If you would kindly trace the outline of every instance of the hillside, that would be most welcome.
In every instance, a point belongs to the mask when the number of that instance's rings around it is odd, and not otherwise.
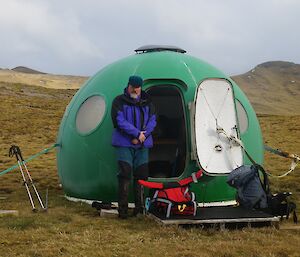
[[[276,61],[272,62],[267,62],[259,65],[247,73],[231,77],[241,87],[248,97],[253,105],[257,113],[263,114],[286,115],[300,115],[300,65],[289,62]]]
[[[61,75],[48,74],[39,72],[28,68],[19,66],[12,70],[6,69],[0,69],[0,82],[7,83],[16,83],[29,85],[40,86],[48,88],[59,89],[77,89],[81,87],[88,78],[88,77],[79,76]]]
[[[46,73],[35,70],[27,67],[22,66],[18,66],[12,69],[11,70],[13,71],[25,73],[34,74],[46,74]]]
[[[276,61],[259,64],[251,70],[243,74],[231,77],[241,87],[248,97],[253,105],[257,113],[261,114],[284,115],[300,115],[300,64],[295,64],[290,62]],[[44,73],[25,67],[19,66],[11,70],[5,69],[0,69],[0,82],[7,83],[16,83],[39,86],[56,89],[79,89],[89,77],[78,76],[56,75]]]

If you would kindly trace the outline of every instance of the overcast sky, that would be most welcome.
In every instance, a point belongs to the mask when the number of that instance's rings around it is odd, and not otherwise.
[[[300,63],[300,0],[140,0],[106,0],[0,0],[0,68],[13,68],[20,65],[50,73],[80,75],[92,75],[103,67],[121,58],[134,54],[134,49],[147,44],[161,44],[178,46],[186,50],[188,54],[204,60],[220,69],[229,75],[244,73],[260,63],[275,60],[281,60]]]

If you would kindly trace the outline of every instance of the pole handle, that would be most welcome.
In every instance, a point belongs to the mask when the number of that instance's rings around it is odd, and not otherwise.
[[[24,160],[20,149],[19,146],[15,145],[12,145],[9,150],[9,157],[13,157],[15,154],[17,161],[21,161],[23,162]]]

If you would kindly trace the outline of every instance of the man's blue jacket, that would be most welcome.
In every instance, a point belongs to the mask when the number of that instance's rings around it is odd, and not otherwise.
[[[139,147],[151,148],[153,145],[153,139],[151,134],[154,129],[156,125],[156,119],[154,107],[147,93],[142,90],[140,98],[139,100],[132,99],[127,92],[127,87],[126,87],[123,94],[116,97],[112,104],[111,115],[114,127],[112,138],[112,145],[119,147],[126,147],[141,148]],[[139,137],[141,131],[145,131],[146,140],[142,143],[135,145],[131,143],[132,140]]]

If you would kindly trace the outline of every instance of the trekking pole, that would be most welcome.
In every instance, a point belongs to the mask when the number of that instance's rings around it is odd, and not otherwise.
[[[48,187],[46,191],[45,202],[45,209],[47,212],[48,206]]]
[[[34,204],[33,199],[30,192],[27,181],[22,168],[21,161],[19,158],[18,152],[19,148],[18,146],[12,145],[10,149],[9,150],[9,157],[13,157],[13,155],[15,155],[18,163],[23,180],[23,183],[26,189],[30,202],[32,206],[32,211],[36,211],[35,205]]]
[[[35,186],[29,171],[27,167],[25,162],[24,161],[23,157],[22,157],[20,149],[19,150],[20,157],[27,173],[29,179],[32,187],[33,188],[35,193],[37,197],[41,207],[42,207],[43,210],[47,210],[46,209],[37,190],[37,188]]]
[[[26,172],[31,184],[32,188],[33,188],[35,193],[37,197],[41,207],[43,210],[47,210],[47,206],[45,207],[36,187],[33,180],[27,167],[26,162],[25,163],[21,152],[21,151],[19,147],[17,147],[18,151],[18,154],[22,161],[23,166],[24,165]],[[46,193],[46,198],[47,198],[46,200],[48,201],[48,189]],[[48,206],[48,203],[47,204]]]
[[[25,180],[28,188],[28,184],[26,179],[22,168],[22,163],[24,167],[30,182],[33,189],[43,210],[47,210],[47,209],[44,205],[39,194],[35,185],[34,184],[33,180],[27,167],[25,162],[24,161],[20,148],[17,146],[12,146],[10,151],[14,154],[15,154],[18,161],[19,166],[20,164],[20,169],[22,169],[22,176],[24,176],[23,180],[24,178]],[[32,200],[32,197],[31,198]]]

